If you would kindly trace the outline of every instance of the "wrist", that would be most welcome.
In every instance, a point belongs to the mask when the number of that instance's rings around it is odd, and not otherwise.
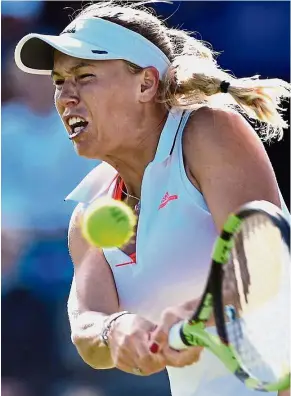
[[[100,338],[102,342],[105,346],[109,347],[109,335],[112,328],[112,327],[117,319],[125,315],[130,314],[132,313],[128,311],[121,311],[123,312],[118,312],[108,316],[105,320],[103,324],[102,330],[100,336]]]

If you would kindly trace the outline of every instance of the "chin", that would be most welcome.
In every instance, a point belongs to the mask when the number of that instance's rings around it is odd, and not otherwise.
[[[84,157],[90,159],[94,158],[94,156],[92,154],[92,147],[90,150],[90,147],[84,147],[84,145],[80,144],[74,142],[74,146],[76,154],[79,156]]]
[[[75,151],[77,155],[88,159],[99,159],[96,155],[96,149],[95,151],[92,144],[90,144],[89,140],[83,139],[75,139],[73,142]]]

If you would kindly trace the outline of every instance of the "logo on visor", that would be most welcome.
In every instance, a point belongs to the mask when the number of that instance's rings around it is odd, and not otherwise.
[[[91,50],[92,53],[99,54],[108,54],[108,52],[103,50]]]
[[[77,26],[75,25],[69,25],[68,28],[65,29],[61,34],[61,35],[64,34],[72,34],[76,33],[77,29]],[[101,55],[102,54],[107,54],[109,53],[105,50],[101,50],[93,49],[91,51],[92,53]]]

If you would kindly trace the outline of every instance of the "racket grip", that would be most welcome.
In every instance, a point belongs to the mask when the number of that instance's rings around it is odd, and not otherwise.
[[[185,349],[189,346],[184,343],[181,335],[183,331],[183,327],[184,321],[181,321],[172,326],[171,330],[170,328],[168,339],[169,345],[172,349],[179,350]]]

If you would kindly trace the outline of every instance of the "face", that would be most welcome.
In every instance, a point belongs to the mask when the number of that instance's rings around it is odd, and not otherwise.
[[[56,52],[54,62],[54,68],[52,76],[55,87],[55,105],[78,154],[90,158],[106,160],[108,155],[113,155],[117,151],[128,146],[130,141],[134,140],[134,136],[130,136],[129,125],[137,125],[143,112],[141,103],[142,87],[140,73],[134,74],[130,71],[126,63],[121,60],[99,61],[87,61]]]

